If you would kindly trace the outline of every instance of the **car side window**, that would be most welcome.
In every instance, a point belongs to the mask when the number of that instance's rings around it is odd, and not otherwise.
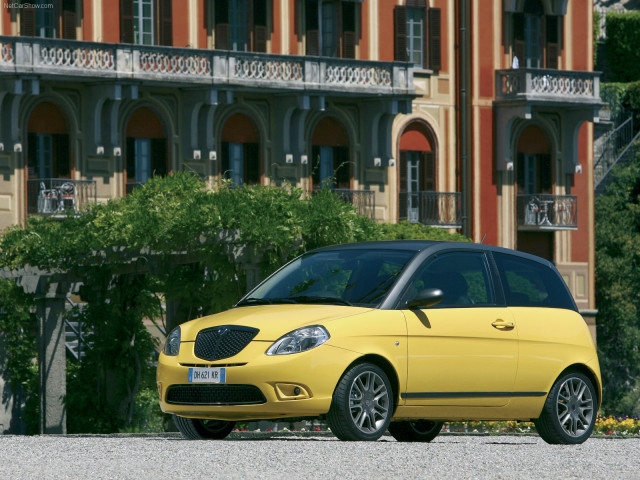
[[[443,300],[431,308],[452,307],[461,307],[475,305],[491,305],[496,303],[486,258],[483,252],[448,252],[428,260],[417,272],[411,281],[408,289],[403,299],[406,303],[422,290],[436,288],[442,290],[444,295]]]
[[[508,306],[561,308],[575,310],[574,303],[566,286],[559,275],[549,268],[537,262],[528,259],[501,253],[493,253],[499,271]]]

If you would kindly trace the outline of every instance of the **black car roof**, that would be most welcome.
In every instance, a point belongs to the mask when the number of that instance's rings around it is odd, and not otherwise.
[[[334,246],[323,247],[313,250],[314,252],[319,251],[344,250],[370,249],[389,250],[401,250],[419,252],[429,249],[433,252],[441,250],[454,249],[458,248],[468,250],[478,250],[500,252],[527,258],[553,267],[553,263],[540,257],[519,251],[490,245],[467,242],[424,240],[384,240],[382,241],[372,241],[332,245]]]

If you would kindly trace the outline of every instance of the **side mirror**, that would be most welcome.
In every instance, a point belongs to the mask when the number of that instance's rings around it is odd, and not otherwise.
[[[408,308],[412,309],[417,308],[425,308],[433,306],[443,300],[444,294],[442,290],[437,288],[430,288],[421,291],[411,300],[407,303]]]

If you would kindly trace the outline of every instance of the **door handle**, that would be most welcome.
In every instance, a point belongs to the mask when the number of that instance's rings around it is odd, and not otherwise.
[[[507,322],[503,320],[497,320],[491,324],[494,328],[501,330],[512,330],[515,326],[513,322]]]

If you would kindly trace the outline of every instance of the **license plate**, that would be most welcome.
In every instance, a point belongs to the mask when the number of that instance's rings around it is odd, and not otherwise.
[[[226,368],[189,368],[188,375],[188,383],[226,383]]]

